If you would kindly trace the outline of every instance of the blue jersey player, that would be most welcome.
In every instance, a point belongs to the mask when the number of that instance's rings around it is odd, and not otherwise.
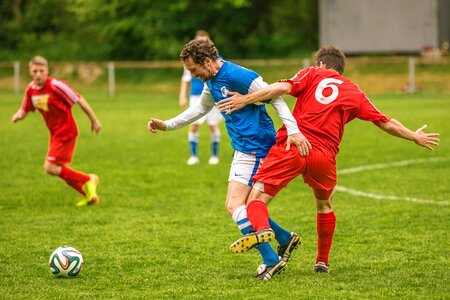
[[[194,165],[200,162],[198,154],[199,144],[199,126],[206,121],[210,129],[211,155],[208,161],[208,164],[215,165],[219,163],[219,158],[218,154],[220,142],[220,131],[219,124],[223,119],[217,107],[214,107],[207,115],[190,124],[188,133],[188,137],[190,156],[186,163],[189,165]],[[192,76],[192,75],[185,67],[184,69],[180,85],[179,102],[179,106],[186,109],[188,102],[190,106],[196,106],[200,100],[204,85],[201,79]],[[206,31],[198,30],[195,35],[195,39],[210,40],[209,34]],[[188,101],[187,96],[189,93],[189,101]]]
[[[273,123],[266,110],[265,103],[260,103],[247,106],[230,114],[223,113],[226,127],[234,152],[228,180],[228,191],[226,201],[226,209],[235,222],[242,233],[246,234],[253,229],[247,217],[245,206],[246,200],[251,188],[252,178],[264,158],[275,141],[275,132]],[[261,89],[267,85],[257,73],[230,62],[219,59],[217,49],[211,41],[194,39],[185,46],[180,55],[183,64],[194,76],[199,78],[206,83],[201,96],[200,102],[195,106],[190,107],[182,113],[171,119],[164,121],[153,117],[148,123],[149,132],[155,133],[159,130],[164,131],[174,130],[185,126],[207,114],[220,100],[229,97],[228,92],[237,92],[245,94]],[[285,230],[272,220],[270,220],[270,226],[275,232],[277,241],[279,245],[277,254],[268,243],[259,245],[258,249],[264,262],[258,267],[256,278],[262,280],[268,280],[284,269],[291,253],[302,241],[297,234]],[[273,106],[286,127],[289,135],[288,147],[292,145],[298,147],[308,140],[300,133],[297,124],[285,102],[280,98],[265,101]],[[264,239],[264,234],[257,237]]]

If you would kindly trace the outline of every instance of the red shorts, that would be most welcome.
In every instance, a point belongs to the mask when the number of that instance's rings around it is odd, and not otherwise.
[[[76,136],[65,141],[63,141],[53,138],[50,139],[49,149],[48,150],[46,160],[51,163],[62,165],[69,164],[72,160],[73,155],[76,147]]]
[[[270,150],[257,172],[253,177],[253,182],[258,181],[264,183],[264,192],[273,197],[292,180],[301,174],[306,183],[312,188],[316,198],[320,200],[327,200],[331,195],[336,184],[336,164],[335,155],[325,150],[315,147],[311,149],[308,156],[304,157],[300,157],[297,147],[293,147],[288,151],[286,151],[286,142],[277,142]]]

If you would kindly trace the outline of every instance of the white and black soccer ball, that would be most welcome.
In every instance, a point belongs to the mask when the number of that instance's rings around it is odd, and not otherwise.
[[[60,277],[74,277],[78,275],[82,267],[83,263],[83,258],[81,253],[76,249],[72,247],[66,246],[62,246],[54,250],[50,256],[49,263],[50,270],[55,276]]]

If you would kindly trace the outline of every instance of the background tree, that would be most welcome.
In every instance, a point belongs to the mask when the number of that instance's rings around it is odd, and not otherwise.
[[[192,39],[196,30],[203,29],[208,31],[225,57],[240,58],[300,57],[305,51],[309,52],[317,47],[318,39],[317,34],[318,28],[317,0],[280,0],[276,1],[262,0],[152,0],[148,1],[134,0],[121,1],[99,0],[3,0],[0,5],[0,38],[2,42],[0,53],[0,60],[26,59],[38,53],[46,56],[51,60],[144,60],[177,59],[180,51],[185,43]]]

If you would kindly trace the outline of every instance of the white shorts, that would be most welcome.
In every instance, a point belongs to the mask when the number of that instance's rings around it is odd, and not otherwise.
[[[256,173],[259,167],[263,160],[262,158],[258,158],[254,155],[245,154],[236,150],[234,152],[233,159],[230,170],[228,181],[234,181],[242,183],[252,187],[252,178]]]
[[[205,116],[192,123],[192,124],[196,125],[200,125],[204,123],[206,119],[209,126],[217,125],[220,123],[223,118],[219,110],[215,105],[210,112]],[[200,95],[196,96],[191,95],[189,99],[189,106],[193,106],[199,103],[200,99]]]

